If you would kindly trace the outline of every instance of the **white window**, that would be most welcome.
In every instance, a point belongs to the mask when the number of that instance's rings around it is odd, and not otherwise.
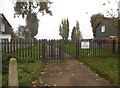
[[[101,32],[105,32],[105,25],[104,25],[102,26],[101,27]]]
[[[1,23],[1,31],[4,32],[5,32],[5,24]]]

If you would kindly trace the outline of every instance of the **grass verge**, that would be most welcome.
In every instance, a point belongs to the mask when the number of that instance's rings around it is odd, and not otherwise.
[[[39,61],[31,63],[26,62],[22,63],[18,63],[18,73],[19,79],[18,77],[19,81],[19,86],[32,86],[32,81],[34,81],[39,77],[40,73],[43,69],[44,65],[42,61]],[[8,84],[8,74],[3,74],[2,78],[3,76],[3,80],[2,84],[3,86],[7,86]]]
[[[107,80],[108,80],[112,83],[116,85],[118,85],[119,81],[118,83],[118,58],[114,57],[104,57],[100,56],[102,57],[92,57],[84,58],[80,58],[80,61],[84,63],[84,64],[88,66],[95,72],[100,76],[106,79]]]

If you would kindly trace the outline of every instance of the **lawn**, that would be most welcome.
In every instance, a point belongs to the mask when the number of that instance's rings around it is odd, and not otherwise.
[[[22,86],[31,86],[32,81],[35,81],[37,78],[38,80],[38,78],[40,75],[40,73],[43,69],[44,65],[42,61],[37,61],[39,62],[31,63],[27,63],[19,64],[18,68],[19,78],[19,85]]]

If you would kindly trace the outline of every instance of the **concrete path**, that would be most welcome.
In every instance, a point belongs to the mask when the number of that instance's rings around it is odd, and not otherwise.
[[[111,84],[107,81],[100,77],[95,73],[92,71],[82,63],[75,60],[67,60],[69,61],[59,62],[51,62],[46,65],[44,72],[41,73],[41,75],[37,81],[33,82],[33,86],[112,86],[112,84]]]

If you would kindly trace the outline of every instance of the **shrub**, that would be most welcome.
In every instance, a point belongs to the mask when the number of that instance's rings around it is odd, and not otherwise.
[[[2,73],[8,73],[9,64],[9,60],[12,58],[16,58],[16,56],[15,55],[3,53],[2,56]]]

